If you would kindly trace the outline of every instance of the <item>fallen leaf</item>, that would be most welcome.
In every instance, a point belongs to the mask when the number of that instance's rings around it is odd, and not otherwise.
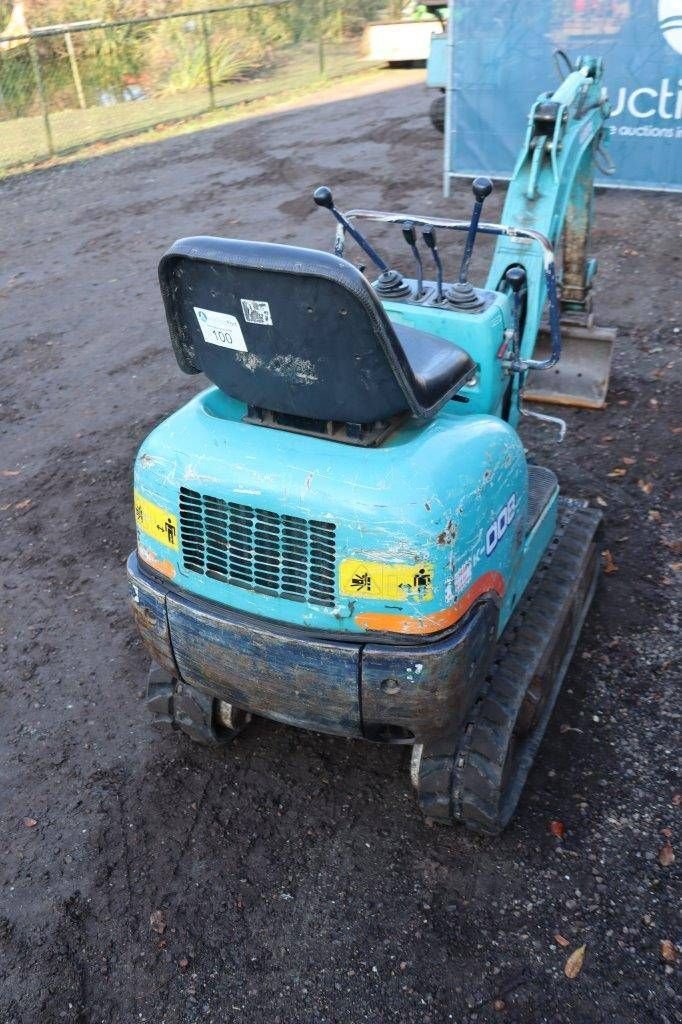
[[[611,435],[607,435],[602,437],[602,442],[609,443],[613,441],[615,437]]]
[[[616,467],[606,475],[610,478],[619,478],[625,476],[627,472],[627,469],[620,467]]]
[[[670,540],[665,540],[664,538],[663,543],[673,554],[678,555],[682,555],[682,539]]]
[[[566,962],[564,968],[564,972],[567,978],[572,979],[576,978],[580,972],[584,964],[586,949],[586,945],[582,945],[571,953]]]
[[[682,562],[675,562],[669,564],[669,568],[674,572],[678,572],[682,571]]]
[[[507,1008],[505,1002],[501,999],[496,999],[493,1004],[493,1008],[497,1011],[503,1011]]]
[[[19,475],[20,471],[16,470],[4,470],[0,472],[0,476],[7,477],[11,477]]]
[[[28,828],[32,828],[36,827],[38,823],[36,819],[29,817],[25,817],[23,821],[24,826]]]
[[[668,939],[664,939],[660,941],[660,954],[663,960],[669,963],[675,963],[678,958],[678,952],[674,943]]]
[[[668,827],[661,828],[661,834],[668,839],[672,839],[673,832],[672,828]]]
[[[654,486],[652,482],[642,480],[638,480],[637,484],[639,488],[644,494],[649,495],[652,491]]]
[[[555,933],[554,939],[557,944],[562,947],[566,947],[570,945],[570,941],[559,933]]]
[[[648,515],[649,519],[655,522],[661,522],[662,517],[660,511],[656,510],[649,510]]]
[[[611,574],[619,570],[614,561],[610,550],[607,549],[602,551],[602,555],[604,564],[604,570],[605,574]]]
[[[182,972],[186,971],[189,965],[189,960],[185,956],[179,960],[179,967]]]
[[[672,802],[671,800],[673,806],[678,807],[682,806],[682,793],[677,792],[672,795]]]
[[[167,925],[165,913],[161,910],[154,910],[151,914],[149,920],[150,926],[153,931],[160,935],[162,935],[166,929]]]
[[[664,867],[670,867],[675,861],[675,855],[674,850],[670,842],[668,840],[660,850],[658,858],[660,864]]]
[[[14,507],[17,510],[21,510],[26,508],[31,505],[32,499],[27,498],[15,504]]]
[[[627,465],[633,465],[636,463],[636,459],[631,457],[622,457],[622,462]]]
[[[560,839],[564,837],[565,833],[565,827],[563,823],[559,820],[551,820],[549,823],[549,830],[552,835]]]
[[[595,500],[596,500],[596,502],[599,506],[604,508],[608,507],[608,502],[602,497],[598,495]]]

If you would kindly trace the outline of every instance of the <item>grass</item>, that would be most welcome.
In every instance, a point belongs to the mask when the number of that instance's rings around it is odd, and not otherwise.
[[[320,70],[317,44],[304,44],[281,51],[273,66],[248,80],[215,86],[213,106],[207,88],[102,107],[59,110],[49,116],[54,156],[70,154],[95,144],[135,135],[160,126],[168,126],[167,135],[176,134],[182,129],[179,122],[198,119],[215,123],[225,120],[228,110],[276,98],[280,101],[323,86],[329,78],[350,77],[369,70],[359,57],[356,44],[325,44],[325,73]],[[44,124],[41,115],[0,122],[0,173],[51,159]]]

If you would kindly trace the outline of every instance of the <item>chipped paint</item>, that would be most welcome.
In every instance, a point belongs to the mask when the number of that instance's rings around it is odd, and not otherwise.
[[[449,520],[445,528],[438,535],[436,539],[437,546],[447,546],[453,544],[457,536],[457,528],[455,524],[452,520]]]
[[[138,554],[140,559],[162,575],[170,579],[174,578],[176,574],[176,567],[171,561],[161,558],[145,545],[138,544]]]

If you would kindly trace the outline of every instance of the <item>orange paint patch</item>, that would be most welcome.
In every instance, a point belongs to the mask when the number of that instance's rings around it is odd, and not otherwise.
[[[172,562],[159,558],[155,553],[145,546],[138,546],[138,554],[141,560],[162,575],[172,580],[177,572]]]
[[[447,609],[428,615],[413,617],[400,614],[366,612],[355,616],[356,625],[369,630],[414,635],[426,635],[447,629],[463,617],[476,600],[488,593],[496,593],[501,599],[505,591],[504,577],[498,572],[492,570],[479,577],[454,605]]]

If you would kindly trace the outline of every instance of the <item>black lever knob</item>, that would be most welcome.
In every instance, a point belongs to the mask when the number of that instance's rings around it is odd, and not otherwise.
[[[491,193],[493,189],[493,185],[490,179],[486,177],[481,176],[474,179],[472,186],[472,191],[477,202],[482,203]]]
[[[526,273],[524,267],[516,266],[508,269],[505,274],[505,279],[514,293],[518,294],[526,283]]]
[[[325,186],[321,186],[316,189],[313,195],[313,199],[316,204],[321,207],[324,207],[330,210],[334,208],[333,196],[331,190]]]
[[[414,223],[411,221],[404,221],[402,227],[402,231],[404,239],[410,247],[414,247],[416,244],[416,233]]]
[[[388,266],[364,237],[335,206],[331,190],[326,186],[319,186],[313,194],[313,199],[316,205],[329,209],[336,220],[343,228],[357,243],[369,257],[382,274],[389,270]],[[343,256],[343,236],[339,246],[338,240],[335,246],[336,255]]]
[[[425,225],[422,230],[422,236],[425,244],[432,251],[436,249],[436,236],[435,229],[430,225]]]
[[[436,233],[432,225],[427,224],[422,227],[422,237],[427,248],[431,251],[437,270],[437,299],[440,303],[443,298],[443,268],[437,246]]]
[[[417,276],[416,299],[421,298],[423,293],[423,266],[422,259],[417,246],[417,237],[414,222],[407,220],[402,223],[402,233],[405,240],[412,252],[417,266]]]
[[[521,292],[525,285],[527,277],[525,269],[521,266],[512,266],[505,273],[505,281],[509,286],[513,294],[513,325],[512,354],[514,359],[518,358],[521,339]]]

